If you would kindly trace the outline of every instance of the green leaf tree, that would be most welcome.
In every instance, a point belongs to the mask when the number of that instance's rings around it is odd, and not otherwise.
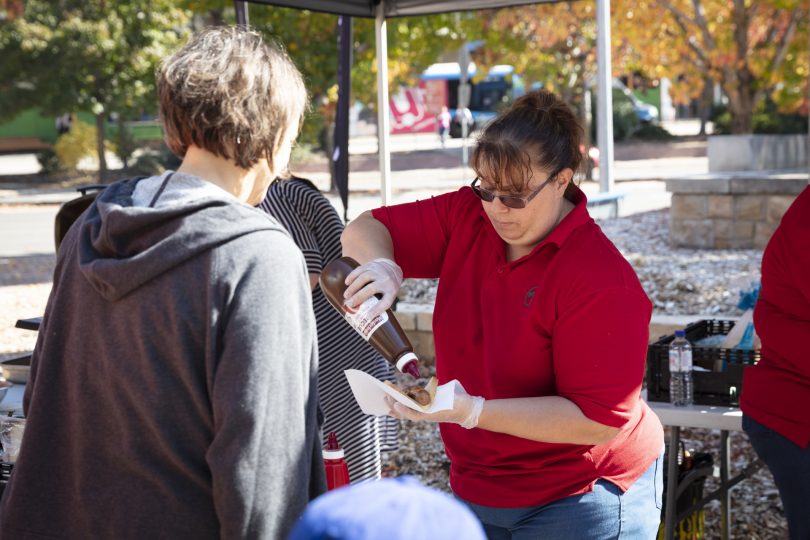
[[[283,44],[303,74],[313,103],[312,112],[304,126],[305,134],[309,131],[308,124],[316,126],[330,125],[333,120],[336,92],[338,52],[337,46],[338,16],[331,14],[256,4],[249,4],[249,21],[250,25]],[[472,16],[459,14],[442,14],[438,15],[389,19],[387,24],[389,77],[392,88],[402,84],[415,84],[422,71],[447,51],[456,51],[465,38],[460,29],[460,21]],[[353,24],[352,101],[357,101],[376,109],[376,73],[374,20],[366,18],[354,18]],[[179,4],[194,12],[208,24],[232,24],[236,21],[233,8],[219,0],[184,0]]]
[[[172,0],[130,0],[123,2],[100,0],[28,0],[21,15],[0,23],[0,81],[4,81],[0,93],[0,118],[8,118],[27,108],[37,107],[45,114],[56,116],[67,112],[90,112],[95,117],[100,180],[104,179],[107,169],[104,148],[106,120],[113,111],[121,113],[142,108],[149,111],[155,111],[155,75],[158,62],[180,43],[188,31],[189,15]]]

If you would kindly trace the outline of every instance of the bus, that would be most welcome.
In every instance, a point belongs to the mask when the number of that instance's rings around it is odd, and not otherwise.
[[[392,134],[403,133],[438,132],[437,116],[444,105],[454,114],[450,129],[451,137],[461,137],[461,112],[459,108],[459,88],[461,81],[461,70],[457,62],[431,64],[422,74],[417,88],[401,88],[399,92],[390,99]],[[470,131],[479,128],[495,117],[501,110],[525,92],[525,85],[521,77],[514,72],[514,67],[510,65],[495,65],[483,76],[479,76],[476,63],[469,63],[467,76],[470,87],[469,109],[471,118]]]

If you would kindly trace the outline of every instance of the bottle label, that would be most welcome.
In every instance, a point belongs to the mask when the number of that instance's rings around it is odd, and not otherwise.
[[[384,312],[370,320],[368,316],[368,311],[380,301],[373,296],[364,301],[360,306],[353,308],[343,307],[346,309],[345,318],[354,329],[368,342],[370,337],[377,329],[388,321],[388,314]]]
[[[671,373],[673,373],[681,371],[681,356],[680,351],[676,349],[671,349],[673,350],[669,350],[669,369]]]
[[[692,351],[688,348],[681,351],[680,358],[680,367],[681,371],[686,372],[691,372],[693,367],[692,356]]]

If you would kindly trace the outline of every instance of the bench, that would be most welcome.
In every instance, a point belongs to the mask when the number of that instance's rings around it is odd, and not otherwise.
[[[595,218],[614,218],[619,216],[619,207],[620,201],[625,197],[624,193],[616,192],[602,192],[588,196],[587,206],[590,214]]]
[[[51,148],[50,144],[35,137],[15,137],[11,138],[0,138],[0,152],[30,152],[43,150]]]

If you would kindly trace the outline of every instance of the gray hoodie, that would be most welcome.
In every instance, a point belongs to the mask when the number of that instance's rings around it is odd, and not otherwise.
[[[325,489],[317,416],[317,359],[314,320],[303,257],[283,228],[265,214],[239,202],[224,192],[153,207],[132,205],[137,179],[111,184],[70,229],[60,249],[51,293],[35,350],[24,405],[27,421],[22,448],[0,507],[0,535],[5,539],[284,538],[307,503]]]

